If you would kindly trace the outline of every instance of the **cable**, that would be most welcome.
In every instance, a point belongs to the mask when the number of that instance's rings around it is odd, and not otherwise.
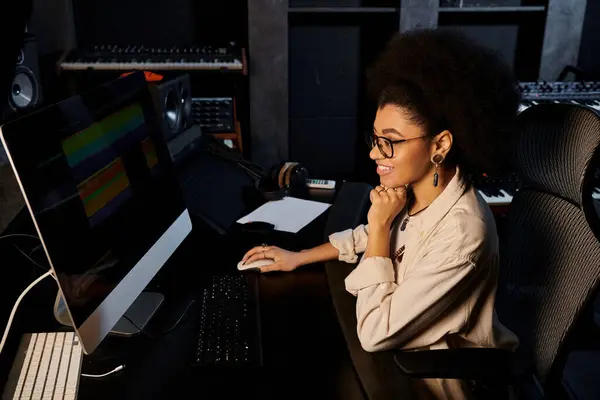
[[[39,245],[38,245],[32,249],[29,253],[29,257],[30,256],[37,250],[43,247],[42,246],[40,243]]]
[[[45,273],[32,282],[20,295],[17,299],[14,305],[8,320],[6,326],[3,336],[0,342],[0,355],[3,348],[9,332],[14,316],[19,305],[22,300],[27,293],[38,283],[47,277],[53,275],[51,270]]]
[[[30,256],[34,251],[42,246],[41,244],[32,249],[29,255],[25,253],[22,249],[17,246],[13,244],[13,246],[16,249],[25,257],[32,263],[47,272],[48,268],[41,265],[31,258]],[[27,234],[8,234],[6,235],[0,236],[0,240],[3,239],[14,237],[24,237],[31,238],[39,240],[39,237],[33,235]]]
[[[125,368],[125,364],[123,364],[106,373],[102,374],[80,374],[81,377],[91,378],[98,379],[103,378],[118,372],[124,369]]]
[[[133,325],[134,327],[147,336],[151,338],[156,338],[164,336],[172,332],[176,328],[177,328],[180,323],[186,315],[191,305],[195,303],[195,299],[192,299],[179,318],[170,328],[163,332],[157,335],[152,334],[147,332],[139,326],[126,315],[124,313],[123,317]]]
[[[13,237],[24,237],[33,238],[39,240],[39,237],[38,237],[34,235],[26,234],[8,234],[6,235],[0,236],[0,240]]]
[[[49,267],[45,267],[38,263],[31,257],[28,255],[16,245],[13,245],[18,251],[32,263],[38,267],[44,270],[44,271],[48,271]]]

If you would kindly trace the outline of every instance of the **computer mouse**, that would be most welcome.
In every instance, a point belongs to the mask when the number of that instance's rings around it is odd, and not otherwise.
[[[261,267],[270,265],[274,263],[274,260],[270,259],[261,259],[250,263],[242,264],[242,261],[239,262],[237,266],[238,270],[242,271],[255,269],[257,270]]]

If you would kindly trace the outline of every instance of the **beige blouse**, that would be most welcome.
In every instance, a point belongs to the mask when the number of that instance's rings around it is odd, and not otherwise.
[[[407,216],[403,213],[390,233],[392,257],[370,257],[362,260],[345,281],[347,291],[356,296],[357,332],[363,348],[371,352],[394,348],[407,349],[441,349],[455,347],[489,347],[515,349],[518,344],[518,338],[498,321],[494,307],[498,272],[499,246],[494,217],[489,207],[473,187],[467,187],[458,170],[453,179],[429,207],[417,216],[409,218],[405,231],[400,232],[401,223]],[[366,250],[368,238],[368,226],[362,226],[333,234],[328,239],[339,251],[339,260],[351,263],[358,262],[358,254]],[[404,253],[399,261],[393,256],[403,245]]]

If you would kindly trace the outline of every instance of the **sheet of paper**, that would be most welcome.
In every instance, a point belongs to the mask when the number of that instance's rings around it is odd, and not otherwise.
[[[242,224],[250,222],[260,221],[270,223],[274,225],[276,230],[296,233],[301,229],[320,215],[331,205],[329,204],[313,201],[299,199],[291,197],[285,197],[282,199],[268,202],[246,216],[241,218],[237,222]]]

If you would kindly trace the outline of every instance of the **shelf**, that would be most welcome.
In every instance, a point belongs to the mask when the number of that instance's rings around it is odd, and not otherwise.
[[[302,13],[309,14],[307,13],[318,14],[383,14],[396,13],[399,11],[398,8],[390,7],[290,7],[287,12],[298,14]]]
[[[237,133],[234,132],[230,133],[214,133],[208,132],[204,134],[211,135],[222,140],[236,140],[237,138]]]
[[[546,8],[545,6],[499,6],[495,7],[483,6],[469,6],[465,7],[440,7],[439,10],[440,13],[446,13],[450,14],[461,13],[536,13],[545,12]]]

